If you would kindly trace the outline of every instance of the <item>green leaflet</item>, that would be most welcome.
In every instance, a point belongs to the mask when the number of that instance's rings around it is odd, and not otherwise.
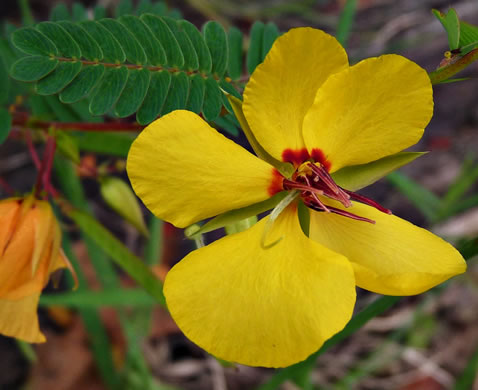
[[[106,17],[106,8],[100,5],[96,5],[93,10],[94,16],[94,20],[98,20],[102,19]]]
[[[74,2],[72,6],[72,19],[75,21],[81,21],[87,19],[87,15],[86,8],[81,3],[77,2]]]
[[[171,82],[168,96],[167,96],[163,106],[161,110],[161,115],[165,115],[168,113],[180,108],[185,107],[186,103],[188,99],[189,91],[189,77],[187,77],[185,73],[181,72],[177,72],[171,76]]]
[[[82,57],[90,61],[98,61],[103,59],[103,53],[98,43],[93,38],[85,29],[78,25],[68,21],[62,21],[57,24],[64,28],[70,35],[78,45],[80,49]]]
[[[149,27],[152,32],[162,43],[165,50],[167,60],[166,63],[171,67],[179,69],[182,69],[184,64],[184,56],[177,40],[168,26],[162,19],[151,14],[143,14],[140,19]]]
[[[222,104],[222,93],[216,81],[211,78],[205,79],[205,91],[203,107],[202,111],[206,120],[211,121],[215,120],[219,116]]]
[[[78,59],[82,56],[81,50],[78,44],[64,28],[60,24],[49,22],[41,22],[35,27],[51,40],[56,46],[58,50],[59,55],[67,58]]]
[[[57,66],[59,62],[58,60],[53,58],[42,56],[30,56],[28,57],[23,57],[14,63],[10,71],[10,75],[16,80],[28,82],[35,81],[47,75],[54,70]]]
[[[59,21],[70,20],[71,16],[69,12],[65,3],[58,3],[52,8],[49,16],[49,20],[54,22]]]
[[[170,29],[177,40],[184,58],[184,62],[183,69],[189,71],[193,71],[199,69],[199,61],[198,56],[194,47],[189,37],[182,27],[177,21],[171,18],[167,17],[162,17],[163,20],[167,25]]]
[[[89,94],[94,87],[102,77],[105,71],[105,67],[102,65],[96,65],[94,66],[84,67],[73,81],[68,86],[64,88],[60,94],[60,100],[64,103],[72,103],[76,102],[84,97]]]
[[[436,10],[432,10],[433,13],[442,24],[446,31],[448,36],[449,46],[451,50],[455,50],[459,47],[460,39],[460,22],[457,13],[452,7],[446,14],[444,14]]]
[[[248,48],[246,63],[248,72],[251,76],[257,65],[263,61],[263,50],[262,50],[264,30],[264,23],[257,21],[252,25],[250,33],[249,50]]]
[[[236,27],[231,27],[228,32],[229,57],[228,60],[228,73],[232,80],[236,80],[240,78],[242,74],[242,60],[243,54],[242,52],[243,36],[242,32]]]
[[[10,114],[8,110],[4,107],[0,107],[0,146],[7,139],[10,132],[12,119]]]
[[[63,90],[78,74],[81,70],[82,66],[81,62],[60,62],[53,72],[49,73],[46,77],[41,78],[36,85],[36,92],[41,95],[50,95],[55,94]]]
[[[221,128],[223,130],[229,134],[234,137],[238,137],[239,135],[239,126],[234,116],[230,114],[224,116],[220,116],[214,120],[215,124]]]
[[[180,20],[182,21],[178,21],[179,26],[182,28],[189,38],[196,52],[198,59],[198,67],[201,72],[206,73],[210,73],[212,68],[212,60],[211,55],[205,41],[203,37],[199,31],[194,25],[189,22],[185,20]]]
[[[206,81],[201,75],[197,74],[190,78],[190,91],[187,106],[186,104],[186,109],[199,114],[203,108],[203,104],[205,96],[205,85]]]
[[[127,60],[131,63],[139,65],[143,65],[147,63],[147,59],[146,54],[144,50],[139,43],[133,34],[122,24],[116,20],[107,18],[99,21],[102,25],[108,29],[113,35],[117,37],[121,37],[121,45],[125,53]]]
[[[128,69],[124,67],[119,67],[117,68],[107,68],[102,79],[96,87],[91,99],[89,107],[90,111],[93,115],[104,115],[116,102],[119,98],[126,84],[128,76]]]
[[[120,0],[116,7],[115,8],[115,17],[118,18],[124,15],[131,14],[133,14],[133,4],[131,0]]]
[[[478,47],[478,27],[462,21],[459,18],[456,12],[453,8],[450,8],[447,13],[444,13],[434,9],[431,11],[443,26],[447,34],[450,50],[460,49],[458,55],[462,56],[467,54]]]
[[[99,22],[95,21],[84,21],[79,24],[92,36],[92,37],[99,45],[103,53],[103,59],[108,62],[115,63],[123,63],[126,59],[126,55],[122,47],[112,33]]]
[[[272,46],[274,42],[280,34],[278,27],[273,23],[269,22],[264,27],[262,41],[261,62],[262,62],[268,53]]]
[[[170,89],[172,75],[166,71],[159,71],[151,74],[151,78],[147,94],[136,116],[138,123],[145,125],[156,119],[160,113]]]
[[[58,50],[54,43],[45,35],[36,29],[32,27],[25,27],[15,31],[12,35],[12,41],[15,46],[22,51],[27,54],[35,56],[35,55],[42,56],[58,56]]]
[[[375,161],[365,164],[351,166],[345,167],[332,174],[334,181],[340,186],[351,191],[356,191],[373,183],[395,170],[411,162],[417,158],[427,153],[424,152],[399,152],[399,153],[385,157]]]
[[[118,117],[126,117],[135,113],[141,105],[146,95],[150,81],[150,72],[146,69],[130,69],[128,79],[124,89],[115,106],[115,112]]]
[[[228,58],[228,53],[227,36],[222,26],[217,21],[208,21],[203,27],[203,32],[205,40],[210,52],[212,60],[212,70],[213,74],[219,77],[223,76],[227,68]]]

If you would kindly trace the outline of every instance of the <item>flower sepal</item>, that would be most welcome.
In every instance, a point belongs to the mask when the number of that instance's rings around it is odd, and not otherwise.
[[[229,211],[219,215],[210,220],[199,228],[191,228],[196,225],[192,225],[184,230],[186,237],[192,239],[196,236],[213,231],[226,226],[235,224],[246,219],[275,208],[287,195],[287,191],[283,191],[276,194],[272,197],[264,201],[260,202],[241,208]]]
[[[331,176],[336,184],[350,191],[356,191],[372,184],[388,174],[401,167],[428,153],[429,152],[400,152],[365,164],[355,165],[345,167],[331,174]]]

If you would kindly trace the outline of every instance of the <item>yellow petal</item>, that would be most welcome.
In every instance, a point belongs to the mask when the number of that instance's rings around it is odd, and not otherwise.
[[[51,245],[54,235],[56,224],[56,220],[50,205],[47,201],[36,201],[34,208],[30,212],[32,218],[34,218],[34,246],[31,264],[32,275],[35,273],[39,265],[40,259],[44,258],[46,252],[52,253]],[[55,251],[58,252],[58,246]]]
[[[354,267],[357,286],[380,294],[393,295],[411,295],[423,292],[455,275],[465,272],[466,264],[459,252],[448,243],[429,232],[395,216],[383,213],[369,206],[358,203],[354,203],[353,207],[346,209],[353,213],[377,221],[374,225],[367,222],[359,221],[338,215],[321,212],[311,212],[310,237],[325,246],[347,257]],[[336,201],[332,206],[343,208]]]
[[[45,342],[46,340],[39,328],[37,313],[37,308],[40,294],[33,294],[17,300],[0,299],[0,334],[11,337],[17,338],[30,343],[36,343]]]
[[[304,140],[309,149],[320,148],[332,166],[330,171],[335,171],[345,166],[351,165],[364,164],[398,152],[416,143],[420,138],[433,113],[433,100],[431,83],[426,71],[408,59],[397,55],[385,55],[380,57],[367,59],[345,70],[330,77],[323,85],[318,92],[313,105],[307,113],[304,122]]]
[[[20,210],[20,203],[18,199],[7,199],[0,202],[0,256],[2,255],[5,249],[11,238],[15,228],[18,221],[19,214]]]
[[[285,149],[300,150],[305,146],[302,135],[302,124],[306,113],[313,102],[318,89],[330,75],[348,67],[348,59],[345,51],[335,38],[319,30],[308,28],[297,28],[291,30],[277,39],[262,64],[258,65],[245,88],[244,95],[243,111],[249,125],[256,139],[267,152],[278,160],[284,161],[282,154]]]
[[[53,250],[59,251],[59,241],[56,246],[52,238],[47,242],[42,244],[44,247],[35,272],[32,275],[32,262],[35,244],[35,231],[38,227],[37,223],[38,219],[36,214],[41,211],[37,208],[30,211],[20,222],[10,242],[1,258],[0,265],[0,298],[4,299],[15,300],[40,292],[48,281],[50,264],[53,259],[52,254]],[[55,227],[59,229],[58,225],[53,225]]]
[[[149,125],[134,142],[129,153],[127,163],[127,171],[134,190],[149,209],[158,217],[172,223],[178,227],[185,227],[195,222],[227,211],[263,201],[271,196],[269,189],[274,177],[272,167],[222,135],[212,128],[197,115],[188,111],[179,110],[166,115]]]
[[[353,271],[348,261],[339,255],[305,237],[300,228],[294,204],[279,215],[267,237],[268,244],[282,237],[278,243],[268,249],[261,248],[261,239],[268,216],[246,231],[225,237],[188,255],[169,272],[166,278],[164,289],[168,307],[175,321],[187,337],[210,353],[225,360],[253,366],[282,367],[301,361],[320,348],[323,342],[342,329],[351,317],[355,299]]]

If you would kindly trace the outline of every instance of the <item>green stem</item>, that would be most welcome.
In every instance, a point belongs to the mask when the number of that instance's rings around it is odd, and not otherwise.
[[[456,74],[467,67],[474,61],[478,60],[478,48],[477,48],[464,55],[464,56],[449,64],[441,67],[434,71],[429,73],[430,80],[434,85],[445,81],[449,79]]]

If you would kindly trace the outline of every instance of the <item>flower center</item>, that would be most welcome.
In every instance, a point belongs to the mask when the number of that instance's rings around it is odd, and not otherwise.
[[[290,180],[284,177],[282,185],[285,190],[297,190],[301,192],[301,198],[306,206],[316,211],[333,213],[354,219],[371,223],[376,223],[373,220],[357,215],[345,210],[324,204],[320,197],[325,197],[340,202],[346,209],[352,206],[351,199],[371,206],[387,214],[391,214],[391,211],[385,208],[376,202],[366,197],[339,187],[334,181],[323,164],[310,162],[304,162],[299,167]]]

